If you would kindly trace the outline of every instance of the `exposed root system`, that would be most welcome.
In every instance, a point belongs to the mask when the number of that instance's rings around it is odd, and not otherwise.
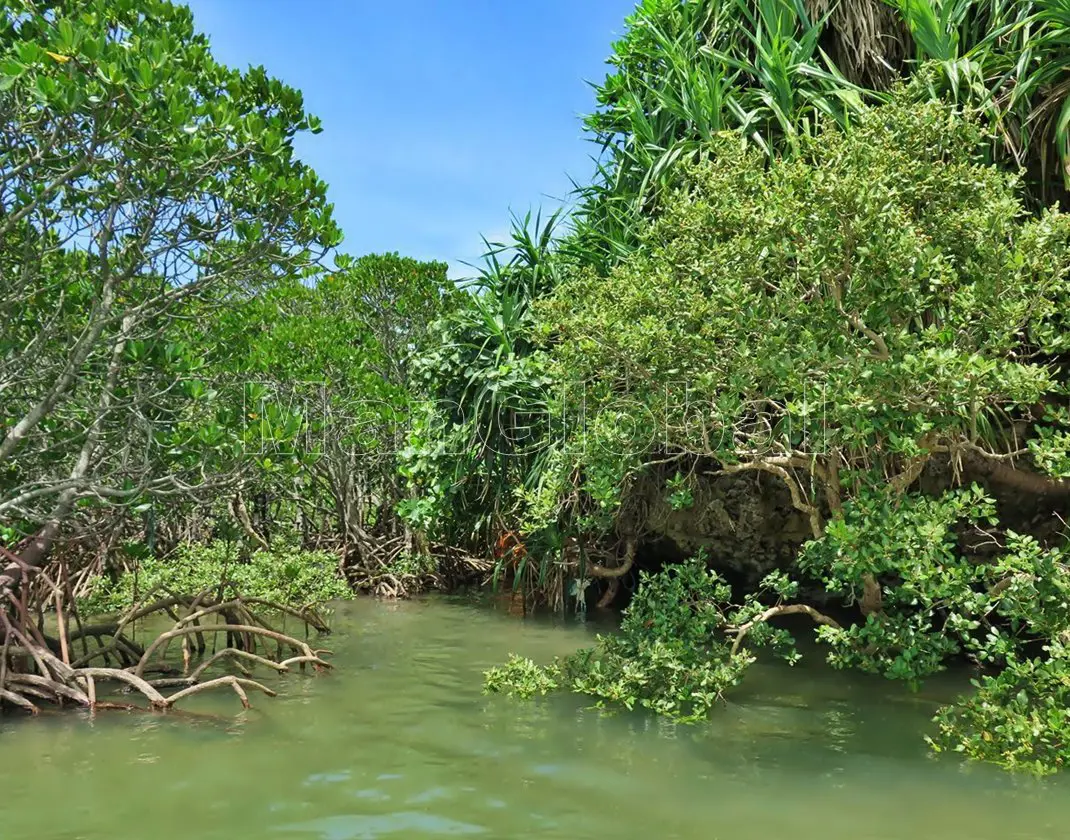
[[[115,622],[82,626],[74,610],[62,610],[62,591],[56,588],[59,640],[45,635],[40,614],[35,624],[24,602],[12,590],[6,591],[6,609],[0,608],[0,629],[3,645],[0,654],[0,706],[37,714],[44,705],[59,706],[73,704],[93,710],[104,708],[146,708],[139,704],[107,702],[98,699],[101,694],[113,694],[117,689],[143,698],[150,710],[163,711],[194,695],[217,689],[232,690],[247,709],[249,689],[274,697],[276,692],[250,677],[255,666],[286,674],[293,669],[323,671],[332,667],[322,657],[329,652],[313,648],[307,640],[310,630],[321,634],[329,631],[323,617],[310,607],[299,610],[259,599],[242,597],[229,585],[221,585],[194,596],[153,592]],[[166,615],[175,623],[143,647],[134,638],[135,624]],[[268,622],[266,614],[278,620],[295,619],[303,625],[305,639],[294,637]],[[180,667],[165,657],[173,644],[181,650]],[[209,672],[222,666],[232,666],[241,673],[210,676]],[[79,628],[68,633],[68,617],[76,619]]]
[[[359,551],[343,561],[342,568],[355,590],[382,597],[401,598],[430,589],[451,589],[465,582],[475,580],[485,584],[494,568],[493,560],[474,556],[457,547],[438,544],[427,545],[425,554],[414,554],[411,541],[400,535],[395,537],[364,543]],[[429,563],[401,562],[405,557],[426,557]]]

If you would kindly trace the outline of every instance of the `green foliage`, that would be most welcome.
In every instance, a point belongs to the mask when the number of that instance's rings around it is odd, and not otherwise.
[[[1037,425],[1035,429],[1036,435],[1027,442],[1030,453],[1040,468],[1047,474],[1064,479],[1070,479],[1070,410],[1060,407],[1049,408],[1045,415],[1045,423]]]
[[[260,414],[280,405],[299,413],[302,421],[302,459],[295,470],[264,469],[262,459],[255,486],[294,501],[310,519],[322,517],[314,511],[330,510],[333,532],[358,551],[370,552],[371,534],[385,532],[396,524],[395,507],[406,502],[397,457],[421,401],[411,364],[412,356],[428,351],[433,338],[431,323],[454,310],[460,294],[447,277],[445,263],[419,261],[393,254],[367,255],[355,260],[339,253],[335,271],[321,275],[314,284],[293,280],[221,313],[205,325],[204,343],[218,349],[212,361],[223,379],[245,388],[252,377],[264,393],[259,402],[231,397],[231,402],[255,406]]]
[[[595,698],[597,706],[618,705],[628,709],[643,708],[680,722],[694,723],[705,719],[726,691],[738,684],[754,658],[749,649],[762,646],[775,648],[793,662],[797,657],[789,635],[760,621],[746,637],[748,646],[735,650],[725,641],[727,633],[756,617],[764,608],[757,596],[766,592],[791,598],[795,589],[783,576],[773,575],[741,608],[731,605],[731,590],[720,577],[706,568],[706,558],[700,555],[687,562],[670,566],[656,574],[643,574],[638,591],[625,611],[619,633],[598,636],[594,648],[581,650],[548,666],[539,666],[529,660],[513,656],[504,667],[490,669],[485,675],[485,690],[526,698],[562,688]]]
[[[667,482],[667,488],[670,492],[668,499],[670,507],[674,510],[679,510],[689,508],[694,504],[694,496],[686,478],[678,473],[674,477]]]
[[[1070,575],[1065,548],[1043,548],[1034,538],[1007,531],[1004,549],[984,563],[960,550],[963,536],[994,538],[980,527],[997,523],[994,505],[977,486],[933,498],[913,494],[898,499],[864,496],[847,507],[843,519],[830,523],[826,536],[805,546],[799,561],[804,570],[820,577],[830,592],[847,592],[863,572],[879,575],[886,581],[882,611],[849,628],[819,627],[819,637],[830,645],[829,660],[835,667],[851,667],[905,681],[915,686],[955,658],[967,656],[988,671],[975,683],[976,693],[942,709],[937,716],[938,734],[930,740],[933,748],[1036,773],[1053,773],[1069,760],[1067,701],[1070,697],[1070,669],[1064,642],[1070,629]]]
[[[593,183],[580,188],[581,210],[573,248],[603,273],[638,246],[644,220],[659,212],[660,196],[672,182],[671,171],[678,162],[700,159],[722,131],[770,156],[795,152],[823,119],[849,128],[862,107],[882,102],[894,80],[915,76],[911,97],[918,102],[940,97],[981,110],[992,129],[987,145],[990,158],[1027,171],[1033,195],[1042,202],[1063,195],[1070,149],[1070,100],[1064,83],[1070,46],[1070,10],[1064,0],[1027,0],[1011,3],[1000,0],[891,0],[886,3],[815,4],[797,0],[643,0],[626,22],[624,36],[613,45],[610,75],[595,89],[598,107],[585,124],[602,153]]]
[[[1067,763],[1070,603],[1068,549],[1003,527],[995,499],[980,485],[927,495],[909,491],[932,458],[986,475],[1002,469],[1046,493],[1069,479],[1070,221],[1056,207],[1070,181],[1070,7],[1065,0],[911,0],[858,4],[771,0],[643,0],[628,21],[586,127],[602,151],[593,183],[578,188],[579,210],[563,237],[559,216],[515,219],[509,243],[489,243],[481,275],[463,292],[446,279],[446,266],[388,254],[354,258],[333,252],[341,240],[322,181],[293,155],[296,135],[320,130],[298,93],[255,67],[242,73],[217,63],[186,8],[162,0],[0,3],[0,542],[13,547],[28,533],[76,518],[86,534],[105,518],[152,541],[158,519],[182,520],[211,495],[219,532],[249,541],[183,545],[166,560],[129,548],[138,570],[99,584],[82,608],[112,612],[157,587],[193,593],[230,579],[247,595],[301,605],[348,594],[334,554],[282,548],[298,528],[324,528],[368,579],[430,579],[429,541],[499,551],[494,580],[584,602],[586,548],[612,532],[645,535],[651,498],[680,516],[695,509],[708,474],[758,473],[783,485],[812,535],[793,569],[770,574],[738,603],[701,556],[644,578],[618,633],[545,668],[520,657],[486,673],[486,690],[528,697],[560,689],[686,721],[703,720],[764,647],[795,662],[793,638],[770,621],[787,613],[815,617],[831,663],[917,684],[957,660],[983,668],[977,693],[941,711],[933,749],[1045,773]],[[803,576],[865,612],[844,626],[796,601]]]
[[[939,733],[928,740],[937,753],[948,752],[961,754],[971,759],[993,763],[1010,770],[1021,770],[1038,775],[1047,775],[1065,768],[1070,759],[1070,662],[1063,644],[1054,644],[1049,648],[1047,657],[1014,661],[996,675],[988,675],[975,682],[976,693],[940,710],[935,720]]]
[[[830,593],[848,594],[864,574],[886,580],[881,611],[845,628],[824,617],[817,633],[834,668],[853,668],[905,681],[913,687],[957,658],[968,657],[989,671],[975,683],[978,692],[942,709],[935,719],[939,733],[929,740],[933,748],[1036,773],[1054,772],[1070,761],[1069,733],[1070,661],[1062,640],[1070,633],[1070,564],[1065,549],[1041,547],[1035,539],[1008,531],[1004,548],[988,562],[979,562],[959,549],[963,536],[988,536],[980,527],[994,522],[994,503],[976,486],[933,497],[866,494],[851,503],[822,538],[804,546],[798,569],[820,580]],[[805,610],[794,603],[800,586],[784,572],[774,572],[739,606],[732,605],[729,589],[700,556],[652,575],[643,574],[640,587],[625,613],[619,634],[599,636],[594,646],[542,667],[518,657],[486,673],[485,690],[525,698],[562,689],[594,697],[598,704],[646,709],[682,722],[703,721],[723,694],[741,681],[758,648],[769,648],[792,664],[800,658],[790,634],[770,623],[771,617]]]
[[[722,609],[731,596],[727,586],[700,561],[671,567],[658,575],[645,576],[624,617],[619,635],[599,636],[595,649],[577,652],[563,666],[571,690],[595,697],[599,703],[616,703],[630,709],[638,706],[683,721],[703,720],[725,691],[738,683],[750,660],[741,656],[730,659],[727,647],[720,639],[727,623]]]
[[[407,578],[417,580],[425,578],[433,574],[436,568],[436,562],[435,558],[425,553],[401,552],[384,566],[383,571],[399,579]]]
[[[527,484],[534,468],[543,461],[547,431],[549,378],[533,340],[531,303],[557,283],[558,258],[552,249],[552,239],[558,216],[514,219],[511,243],[489,243],[483,269],[457,307],[432,325],[433,340],[414,360],[414,376],[427,402],[414,416],[409,443],[402,454],[402,470],[412,494],[400,510],[411,524],[450,541],[466,541],[481,533],[484,541],[510,507],[510,496]]]
[[[78,604],[84,614],[101,614],[123,611],[151,592],[196,595],[225,581],[230,582],[243,597],[260,598],[296,608],[352,597],[352,592],[338,570],[338,558],[329,552],[276,548],[269,552],[256,552],[246,560],[240,560],[237,546],[231,543],[216,542],[208,544],[181,544],[171,556],[164,558],[145,557],[132,570],[123,572],[115,583],[105,578],[96,579],[92,592]]]
[[[850,596],[866,574],[897,583],[884,585],[882,611],[871,615],[862,623],[846,628],[820,627],[819,636],[832,647],[828,659],[835,667],[854,668],[914,683],[944,668],[948,659],[965,651],[978,652],[983,641],[977,638],[990,605],[983,588],[998,568],[984,566],[960,551],[959,543],[962,530],[985,536],[978,526],[997,522],[994,502],[977,486],[933,498],[915,494],[901,497],[888,493],[863,495],[847,506],[843,518],[831,521],[823,538],[805,545],[797,561],[801,570],[819,579],[828,592]]]
[[[812,18],[802,0],[763,0],[752,4],[741,0],[645,0],[627,20],[625,35],[614,45],[611,74],[595,89],[599,110],[586,119],[586,127],[603,152],[595,182],[579,191],[583,199],[575,246],[589,259],[605,268],[636,245],[637,231],[669,181],[676,162],[699,157],[722,132],[732,132],[769,154],[792,147],[825,116],[843,123],[863,104],[859,88],[845,77],[819,46],[826,20]]]
[[[192,339],[195,325],[222,305],[252,296],[282,278],[299,279],[315,271],[320,255],[340,242],[323,182],[294,156],[294,137],[319,130],[298,92],[256,68],[241,72],[216,62],[187,9],[162,0],[26,3],[0,2],[0,152],[4,216],[0,222],[0,456],[0,517],[17,519],[23,529],[109,506],[142,506],[154,496],[189,497],[202,485],[223,486],[248,469],[266,441],[290,460],[300,422],[283,410],[255,425],[207,383],[210,348]]]
[[[668,454],[715,458],[724,465],[755,464],[806,469],[839,490],[839,480],[880,484],[901,460],[923,456],[937,445],[1000,451],[1009,443],[1006,416],[1031,419],[1032,405],[1062,390],[1054,371],[1036,356],[1064,348],[1063,313],[1070,302],[1070,220],[1055,212],[1027,218],[1015,178],[977,160],[981,132],[977,122],[939,102],[918,106],[902,95],[890,104],[860,112],[847,134],[832,125],[801,144],[799,154],[769,163],[728,137],[711,146],[709,162],[678,169],[679,184],[644,230],[641,247],[604,277],[583,269],[566,272],[560,286],[536,307],[561,399],[553,414],[563,418],[569,462],[561,474],[581,477],[580,489],[610,510],[618,503],[604,485],[624,489],[647,460]],[[546,487],[561,499],[572,498],[568,487]],[[1061,443],[1054,437],[1036,444],[1041,451]]]
[[[1065,194],[1070,144],[1068,129],[1070,103],[1064,86],[1055,81],[1065,76],[1070,38],[1070,10],[1064,0],[1028,0],[1011,4],[992,0],[957,0],[948,3],[929,0],[898,0],[893,4],[911,32],[917,63],[928,61],[919,92],[930,95],[938,95],[981,108],[994,129],[991,138],[992,158],[1027,170],[1039,196],[1044,200]]]
[[[529,658],[521,657],[514,654],[510,656],[505,665],[488,669],[484,675],[485,680],[484,689],[485,693],[500,693],[528,700],[535,695],[544,695],[558,689],[558,675],[556,666],[543,667],[538,665]]]
[[[997,524],[995,505],[978,486],[931,497],[913,494],[898,498],[865,496],[847,506],[843,519],[831,522],[823,539],[806,544],[799,558],[799,568],[820,579],[829,591],[847,594],[863,575],[872,574],[886,581],[881,612],[850,628],[820,627],[819,636],[831,646],[830,662],[837,667],[853,667],[918,684],[923,678],[939,670],[952,658],[963,654],[989,667],[1011,667],[1035,641],[1059,639],[1070,627],[1070,577],[1064,548],[1043,548],[1034,538],[1007,531],[1004,548],[989,562],[980,562],[960,549],[964,537],[998,545],[994,536],[983,529]]]

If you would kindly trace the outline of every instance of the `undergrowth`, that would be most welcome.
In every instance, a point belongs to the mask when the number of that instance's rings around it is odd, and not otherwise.
[[[290,547],[278,547],[269,552],[256,552],[244,560],[239,560],[237,545],[214,541],[208,544],[184,544],[166,558],[145,558],[134,569],[122,573],[116,581],[103,577],[96,580],[90,593],[80,601],[79,608],[85,614],[103,614],[124,610],[155,589],[194,595],[225,580],[232,582],[244,596],[268,600],[296,607],[351,597],[352,593],[339,571],[337,557],[326,551],[305,551]]]

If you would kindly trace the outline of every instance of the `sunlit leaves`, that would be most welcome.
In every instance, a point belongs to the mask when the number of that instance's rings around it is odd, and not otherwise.
[[[284,278],[302,279],[340,238],[321,180],[292,155],[292,136],[312,127],[300,94],[257,69],[240,72],[215,61],[187,8],[160,0],[134,4],[125,0],[28,4],[4,2],[0,62],[3,103],[0,244],[0,384],[6,399],[0,414],[0,462],[15,458],[19,468],[0,484],[0,506],[11,504],[30,521],[48,514],[61,485],[115,504],[140,504],[149,490],[221,485],[245,468],[243,459],[258,447],[291,447],[299,418],[264,413],[256,427],[212,399],[218,392],[199,383],[216,371],[205,371],[212,344],[191,342],[191,323],[209,321],[218,306],[254,295]],[[20,501],[30,485],[35,495]]]
[[[897,467],[873,468],[888,459],[918,457],[931,434],[999,449],[1004,446],[1001,416],[1030,412],[1035,402],[1060,389],[1052,368],[1035,359],[1035,342],[1058,347],[1066,298],[1070,223],[1058,213],[1027,219],[1016,179],[975,159],[982,138],[976,124],[943,105],[914,106],[902,93],[894,103],[861,113],[848,133],[831,127],[802,145],[799,155],[767,165],[758,151],[744,151],[728,137],[716,146],[716,163],[677,167],[678,186],[644,230],[639,250],[606,276],[584,270],[569,271],[555,293],[536,307],[545,334],[553,343],[551,373],[576,387],[561,389],[564,411],[587,436],[575,464],[594,478],[626,452],[651,457],[666,450],[736,463],[760,456],[825,457],[835,450],[842,466],[879,482]],[[618,441],[612,457],[591,444],[604,428],[643,443],[638,449]],[[1048,435],[1053,458],[1061,437]]]
[[[619,635],[600,635],[594,648],[581,650],[546,667],[513,656],[505,666],[487,671],[484,690],[528,697],[561,688],[592,697],[599,706],[622,706],[629,709],[642,708],[685,723],[705,720],[726,691],[738,684],[753,658],[743,653],[732,656],[725,639],[731,593],[725,582],[705,568],[705,559],[700,557],[684,564],[672,566],[655,575],[645,575],[636,596],[626,611]]]

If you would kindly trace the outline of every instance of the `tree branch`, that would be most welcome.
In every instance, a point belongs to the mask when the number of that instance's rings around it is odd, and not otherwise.
[[[785,615],[802,614],[808,615],[816,624],[842,629],[840,624],[830,617],[807,605],[800,604],[773,606],[737,628],[731,628],[729,632],[734,632],[736,636],[730,652],[731,657],[736,655],[747,634],[754,626],[768,621],[773,618]]]

